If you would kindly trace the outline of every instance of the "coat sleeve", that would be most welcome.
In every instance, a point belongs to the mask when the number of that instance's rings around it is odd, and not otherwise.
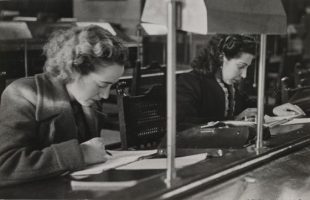
[[[237,86],[236,89],[235,100],[236,104],[235,107],[235,111],[234,115],[236,116],[241,113],[244,109],[249,108],[256,108],[257,106],[257,100],[255,99],[251,99],[246,92],[243,92],[246,90],[240,90]]]
[[[199,117],[200,102],[202,101],[201,93],[201,89],[199,83],[199,81],[194,79],[191,75],[187,74],[184,74],[186,75],[180,77],[177,81],[177,128],[179,131],[192,127],[196,125],[202,124],[207,122],[211,120],[206,117]]]
[[[69,171],[76,170],[84,167],[85,163],[84,164],[82,153],[78,143],[76,140],[71,140],[39,149],[38,140],[36,131],[38,124],[35,119],[35,105],[33,102],[36,97],[35,91],[20,84],[14,84],[14,83],[8,86],[2,95],[0,110],[0,182],[0,186],[23,182],[36,180],[59,175]]]

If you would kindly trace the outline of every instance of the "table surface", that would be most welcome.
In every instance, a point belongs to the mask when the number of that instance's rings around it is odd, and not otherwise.
[[[198,200],[210,199],[227,200],[263,200],[267,199],[272,200],[305,200],[310,198],[310,172],[309,168],[310,164],[310,147],[306,147],[300,151],[293,153],[269,163],[263,166],[228,181],[209,189],[203,190],[200,192],[189,196],[183,199]]]
[[[285,195],[291,195],[294,197],[305,197],[310,191],[309,177],[310,170],[308,170],[310,162],[310,147],[307,147],[302,150],[294,152],[281,158],[253,170],[247,173],[208,189],[204,189],[200,192],[188,197],[190,199],[280,199]],[[81,198],[90,198],[127,199],[148,198],[147,193],[155,193],[159,191],[164,191],[166,187],[163,183],[163,179],[165,172],[161,170],[153,170],[125,171],[117,169],[103,172],[100,176],[107,180],[113,180],[118,177],[128,176],[134,179],[142,179],[136,186],[119,191],[109,188],[101,188],[98,190],[91,189],[81,190],[74,190],[71,186],[69,176],[55,178],[42,181],[33,182],[7,187],[0,188],[0,198],[46,199]],[[241,149],[229,149],[224,151],[224,156],[220,158],[210,159],[178,171],[178,176],[180,179],[180,184],[188,183],[208,173],[212,173],[217,170],[229,167],[241,160],[255,156],[255,152],[248,150],[251,148],[245,148]],[[274,131],[272,138],[264,144],[269,148],[275,148],[293,140],[299,137],[309,137],[308,132],[310,125],[293,125],[281,127]],[[209,150],[197,149],[192,152],[200,153]]]

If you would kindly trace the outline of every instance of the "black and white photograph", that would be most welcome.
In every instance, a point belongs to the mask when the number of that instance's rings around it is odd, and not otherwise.
[[[0,0],[0,199],[57,199],[166,200],[310,200],[310,0]]]

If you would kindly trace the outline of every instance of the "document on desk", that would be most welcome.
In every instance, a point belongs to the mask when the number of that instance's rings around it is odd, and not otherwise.
[[[297,118],[293,119],[281,125],[292,125],[297,124],[310,123],[310,118]]]
[[[95,174],[99,174],[104,171],[107,170],[116,168],[126,164],[131,163],[152,155],[156,154],[157,150],[153,150],[135,151],[115,151],[109,150],[109,151],[112,155],[105,163],[101,163],[99,164],[93,165],[83,170],[77,171],[70,174],[71,176],[75,177],[91,175]]]
[[[310,122],[310,118],[298,118],[304,115],[283,116],[272,116],[265,115],[264,118],[265,121],[264,126],[272,128],[278,125],[292,125],[297,124],[308,123]]]
[[[302,116],[301,115],[285,116],[271,116],[265,115],[264,118],[264,122],[263,126],[271,128],[280,125],[290,125],[306,123],[310,123],[310,118],[298,118]],[[239,126],[253,126],[257,124],[255,122],[243,121],[223,121],[224,123],[228,125]]]
[[[131,170],[159,169],[166,169],[167,167],[167,159],[165,158],[154,158],[152,159],[148,159],[140,160],[136,162],[121,166],[116,169]],[[197,154],[189,156],[180,157],[176,157],[175,160],[175,164],[176,168],[181,168],[186,166],[191,165],[206,159],[207,154],[205,153],[200,153],[202,154]]]
[[[226,120],[228,121],[223,121],[226,125],[239,126],[254,126],[257,124],[254,122],[250,121],[246,121],[230,120]]]

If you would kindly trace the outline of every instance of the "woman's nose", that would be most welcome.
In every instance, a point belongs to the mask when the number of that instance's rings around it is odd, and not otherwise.
[[[110,91],[110,87],[106,88],[100,91],[100,98],[107,99],[109,98]]]
[[[243,78],[246,78],[247,74],[247,69],[244,69],[241,74],[242,79]]]

